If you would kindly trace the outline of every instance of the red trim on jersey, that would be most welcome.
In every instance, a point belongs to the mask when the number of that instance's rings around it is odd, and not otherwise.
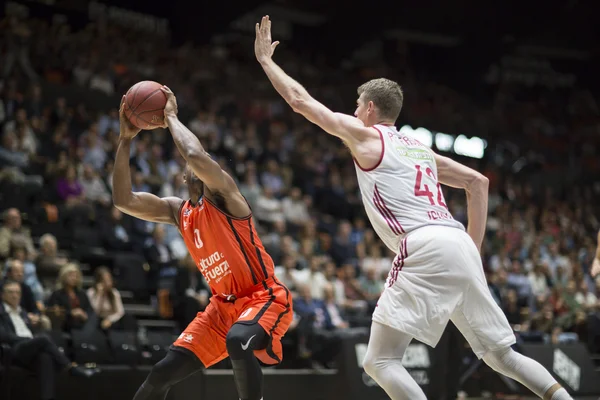
[[[404,263],[408,255],[407,250],[407,238],[405,237],[400,243],[399,253],[398,254],[391,270],[388,283],[388,286],[391,287],[397,280],[399,272],[403,269]]]
[[[374,194],[373,199],[373,201],[379,212],[387,222],[388,226],[393,232],[396,235],[400,235],[400,233],[397,229],[397,228],[394,224],[391,217],[390,216],[382,206],[379,199],[376,194]]]
[[[361,166],[354,156],[353,159],[356,164],[361,170],[365,172],[369,172],[375,170],[381,163],[383,159],[385,152],[385,147],[383,134],[379,129],[374,126],[372,127],[379,133],[382,147],[381,153],[380,157],[378,161],[373,167],[369,168],[365,168]]]
[[[374,189],[374,201],[376,205],[380,208],[384,211],[387,216],[386,220],[394,232],[398,235],[405,233],[405,232],[401,225],[395,216],[392,212],[387,206],[381,194],[378,189],[377,185],[375,183]],[[394,227],[391,226],[390,223],[394,225]],[[377,202],[375,202],[375,199],[377,199]]]

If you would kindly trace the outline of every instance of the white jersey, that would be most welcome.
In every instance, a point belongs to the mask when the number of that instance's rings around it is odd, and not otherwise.
[[[355,162],[359,186],[366,211],[373,228],[389,249],[397,253],[400,247],[400,243],[406,234],[421,227],[433,225],[454,227],[465,231],[464,226],[453,218],[447,207],[437,176],[437,168],[433,152],[427,147],[416,140],[400,133],[392,126],[377,125],[373,127],[379,132],[383,147],[379,163],[371,169],[364,169]]]

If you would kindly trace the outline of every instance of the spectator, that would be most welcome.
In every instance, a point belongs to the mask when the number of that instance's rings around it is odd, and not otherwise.
[[[119,291],[113,287],[113,280],[112,275],[109,269],[105,267],[98,267],[95,272],[95,279],[94,286],[87,289],[87,295],[92,308],[99,319],[101,329],[108,330],[114,325],[121,320],[125,313],[121,297]]]
[[[131,251],[134,249],[135,245],[132,240],[133,238],[131,232],[131,220],[115,207],[111,207],[110,217],[103,221],[101,225],[103,244],[107,249],[117,251]]]
[[[35,257],[36,253],[29,229],[22,226],[22,222],[21,215],[18,209],[14,208],[9,208],[4,215],[4,223],[0,230],[0,257],[5,258],[9,256],[11,246],[25,246],[30,257]]]
[[[256,210],[258,206],[258,200],[261,198],[262,190],[261,186],[258,183],[255,171],[249,168],[245,175],[244,181],[240,185],[240,191],[246,199],[252,208]]]
[[[20,308],[20,286],[17,282],[7,281],[2,288],[2,304],[0,304],[0,344],[10,345],[15,364],[36,373],[40,383],[40,397],[44,400],[55,400],[55,371],[67,370],[72,376],[83,377],[91,377],[100,371],[96,369],[84,369],[69,361],[66,357],[47,336],[34,336],[33,332],[37,324],[28,318],[27,314]]]
[[[90,202],[97,203],[107,208],[111,203],[111,196],[106,186],[95,171],[90,164],[84,164],[83,169],[83,174],[80,183],[83,193],[84,198]]]
[[[282,260],[282,264],[275,267],[275,274],[280,281],[292,292],[296,292],[298,286],[296,278],[297,266],[298,263],[296,258],[292,255],[285,255]]]
[[[156,225],[151,239],[148,240],[146,244],[145,255],[150,267],[149,276],[151,289],[155,289],[158,285],[159,275],[160,277],[162,269],[167,269],[176,268],[177,262],[172,252],[165,239],[166,233],[164,225]]]
[[[376,302],[379,298],[383,290],[384,285],[378,274],[375,268],[372,267],[365,270],[365,274],[359,278],[360,285],[362,292],[366,295],[366,300],[372,303]]]
[[[332,301],[333,292],[329,289],[329,306],[328,306],[321,300],[313,299],[311,295],[311,288],[307,285],[301,285],[299,292],[300,296],[295,302],[295,311],[303,321],[302,334],[306,336],[306,342],[313,359],[327,368],[331,366],[330,364],[339,351],[341,341],[336,331],[337,327],[344,328],[348,326],[339,313],[339,311]],[[335,317],[335,324],[328,310],[330,308],[334,313]]]
[[[507,296],[506,301],[504,305],[503,310],[511,326],[519,325],[521,322],[521,310],[519,306],[517,292],[514,290],[509,290]]]
[[[58,243],[56,237],[48,233],[41,236],[40,241],[40,251],[36,261],[37,268],[41,278],[44,282],[51,276],[53,280],[57,276],[59,271],[67,262],[67,258],[63,257],[58,254]]]
[[[324,297],[324,292],[327,281],[322,271],[324,261],[324,257],[314,256],[310,259],[309,268],[297,271],[294,272],[295,282],[300,286],[305,286],[311,289],[311,297],[315,299],[322,300]]]
[[[264,223],[268,227],[277,221],[284,220],[283,208],[280,200],[274,196],[274,192],[270,189],[265,187],[261,196],[258,197],[254,213],[255,218],[261,223]]]
[[[78,180],[76,170],[73,165],[68,165],[63,176],[57,182],[57,192],[61,199],[65,202],[67,206],[73,206],[82,204],[84,199],[82,186]]]
[[[284,216],[287,222],[292,224],[298,227],[302,226],[309,217],[309,216],[306,204],[303,198],[302,199],[302,194],[299,188],[295,187],[291,189],[289,196],[284,198],[282,202],[282,208]]]
[[[12,246],[10,256],[11,260],[20,262],[24,268],[23,282],[31,289],[36,301],[40,303],[43,301],[44,291],[43,287],[38,278],[37,274],[36,265],[30,261],[25,247],[17,246]]]
[[[582,281],[578,290],[575,296],[575,299],[579,305],[583,307],[586,312],[592,312],[598,309],[598,299],[594,293],[590,289],[586,281]]]
[[[27,316],[33,325],[40,331],[48,331],[51,329],[51,325],[50,321],[43,313],[45,310],[42,302],[36,300],[33,290],[25,281],[24,267],[22,261],[15,259],[8,263],[6,273],[5,281],[12,281],[18,283],[20,286],[21,299],[20,306],[27,314]]]
[[[107,71],[102,71],[102,72],[92,75],[89,85],[90,89],[97,90],[104,93],[106,95],[111,95],[115,92],[114,84],[109,75]]]
[[[342,221],[339,225],[337,234],[333,241],[333,243],[330,254],[334,261],[339,265],[349,260],[352,260],[356,258],[356,249],[351,240],[352,226],[348,221]]]
[[[535,297],[543,295],[545,296],[549,294],[549,288],[548,284],[549,278],[545,272],[544,266],[540,264],[535,264],[534,269],[530,272],[528,276],[532,290],[532,293]]]
[[[173,301],[173,306],[174,316],[181,330],[184,330],[187,326],[194,318],[198,312],[204,311],[209,302],[209,299],[211,294],[207,284],[195,263],[189,254],[182,260],[181,266],[178,270],[172,295]]]
[[[94,330],[97,325],[97,318],[86,294],[82,289],[82,275],[80,269],[74,264],[70,263],[61,268],[58,279],[57,288],[51,295],[47,303],[48,307],[53,309],[56,307],[63,311],[66,316],[64,323],[61,327],[63,331],[69,332],[75,329],[82,329],[88,332]]]

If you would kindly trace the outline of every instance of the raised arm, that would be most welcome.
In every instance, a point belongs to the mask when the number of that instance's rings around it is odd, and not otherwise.
[[[272,59],[274,51],[279,42],[272,42],[271,33],[271,22],[268,16],[264,16],[260,24],[256,24],[256,30],[255,53],[258,61],[276,90],[291,107],[295,111],[330,134],[343,139],[354,152],[354,145],[370,138],[379,138],[378,134],[374,129],[365,127],[359,119],[349,115],[334,112],[310,96],[304,87],[284,72]]]
[[[165,108],[165,122],[170,131],[176,145],[180,153],[188,163],[194,173],[211,191],[226,194],[239,192],[238,188],[234,181],[221,167],[205,150],[197,136],[188,129],[177,117],[177,106],[176,99],[172,91],[164,85],[162,89],[167,97],[167,105]]]
[[[488,209],[488,195],[489,181],[484,175],[449,158],[435,154],[435,158],[438,172],[438,181],[445,185],[466,190],[467,199],[468,223],[467,232],[480,250],[484,238],[486,226]]]
[[[131,141],[140,131],[131,124],[124,115],[123,106],[122,102],[120,113],[120,135],[118,147],[116,155],[113,176],[113,201],[115,206],[121,211],[129,215],[152,222],[162,223],[177,224],[177,218],[176,214],[183,200],[176,197],[160,198],[150,193],[132,191],[131,174],[129,163],[130,155]]]

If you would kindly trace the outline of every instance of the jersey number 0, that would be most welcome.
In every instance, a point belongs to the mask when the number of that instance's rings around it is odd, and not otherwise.
[[[194,229],[194,240],[196,248],[200,249],[201,248],[203,247],[203,243],[200,236],[200,232],[199,229]]]

